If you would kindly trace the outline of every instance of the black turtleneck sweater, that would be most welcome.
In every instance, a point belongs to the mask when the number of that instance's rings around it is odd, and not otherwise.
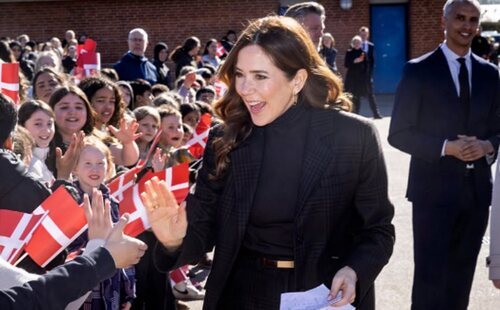
[[[301,174],[302,161],[305,147],[310,108],[301,103],[289,108],[286,112],[270,124],[262,127],[254,127],[256,138],[263,140],[261,145],[264,145],[262,166],[244,241],[244,248],[267,258],[284,259],[293,259],[294,221]]]

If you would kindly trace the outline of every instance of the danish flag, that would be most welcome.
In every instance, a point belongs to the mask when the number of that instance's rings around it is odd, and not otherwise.
[[[80,78],[83,77],[87,77],[91,76],[96,75],[97,72],[101,70],[101,66],[100,53],[90,52],[81,53],[78,57],[77,62],[77,66],[75,69],[74,74]]]
[[[46,215],[47,214],[41,214],[35,215],[11,210],[1,209],[0,212],[0,256],[13,265],[24,248],[26,244],[30,239],[34,231],[40,224]]]
[[[77,204],[77,203],[65,188],[61,186],[36,209],[33,212],[34,215],[43,214],[48,211],[49,213],[43,220],[40,225],[35,231],[31,239],[26,246],[25,250],[34,261],[42,267],[44,267],[57,255],[69,245],[75,239],[87,229],[87,221],[85,217],[83,208]]]
[[[20,99],[19,96],[19,63],[0,63],[0,92],[11,98],[17,105]]]
[[[193,138],[186,143],[186,145],[189,149],[190,153],[197,159],[201,158],[205,149],[208,138],[209,133],[211,124],[211,115],[208,113],[206,113],[201,116],[201,119],[194,133],[193,134]]]
[[[135,185],[136,175],[140,172],[143,167],[141,166],[136,166],[113,180],[108,184],[111,196],[120,202],[124,199],[124,193]]]
[[[159,130],[156,135],[152,142],[151,146],[145,158],[139,161],[136,166],[120,176],[116,178],[107,184],[109,188],[111,196],[116,199],[120,202],[124,199],[124,193],[129,189],[135,185],[136,181],[136,175],[142,170],[154,151],[159,140],[161,135],[161,130]]]
[[[142,202],[140,194],[145,191],[145,182],[155,176],[161,180],[165,180],[168,188],[174,195],[179,204],[185,199],[189,191],[189,167],[187,163],[185,163],[154,173],[149,171],[138,183],[124,193],[124,199],[120,203],[120,214],[129,213],[130,217],[129,222],[124,229],[124,233],[134,237],[151,227],[146,214],[146,208]]]
[[[221,43],[222,42],[217,42],[217,46],[216,55],[217,57],[221,57],[225,54],[227,53],[227,52],[224,47]]]
[[[227,87],[225,83],[224,83],[218,79],[217,78],[214,84],[214,88],[216,93],[216,99],[218,99],[224,96],[227,91]]]

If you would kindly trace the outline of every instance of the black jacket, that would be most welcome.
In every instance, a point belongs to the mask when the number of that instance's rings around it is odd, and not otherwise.
[[[64,309],[68,303],[78,298],[91,289],[96,286],[99,282],[112,276],[116,271],[113,259],[106,249],[101,247],[86,255],[78,256],[72,261],[56,268],[39,279],[27,283],[22,286],[0,291],[0,309],[4,310],[15,309],[23,310],[36,309],[45,309],[49,310],[60,309]]]
[[[31,213],[44,200],[51,194],[50,190],[42,183],[30,177],[25,166],[12,151],[4,149],[0,149],[0,209],[8,209],[27,213]]]
[[[388,198],[386,169],[377,132],[373,125],[363,118],[335,110],[313,109],[306,116],[309,121],[295,216],[294,233],[295,283],[299,290],[311,289],[322,283],[330,287],[334,275],[342,267],[349,266],[357,273],[358,279],[355,305],[357,309],[374,309],[373,291],[373,283],[392,253],[394,238],[394,228],[391,222],[394,210]],[[218,303],[244,239],[261,166],[263,153],[251,135],[230,153],[230,168],[224,180],[213,181],[208,177],[214,170],[214,154],[211,145],[213,137],[209,138],[201,169],[198,176],[195,193],[189,196],[187,202],[188,230],[182,246],[176,253],[169,253],[160,243],[156,249],[156,266],[163,270],[195,261],[215,245],[215,250],[213,266],[207,282],[204,309],[217,309]]]

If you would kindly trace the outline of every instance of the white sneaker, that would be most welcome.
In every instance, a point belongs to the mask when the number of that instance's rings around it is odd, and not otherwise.
[[[189,282],[183,282],[175,284],[172,288],[172,291],[175,298],[181,300],[203,300],[205,296],[205,293],[199,290]]]

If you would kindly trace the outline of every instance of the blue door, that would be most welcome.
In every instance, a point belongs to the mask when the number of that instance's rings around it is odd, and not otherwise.
[[[372,5],[370,9],[371,11],[371,23],[370,32],[371,40],[375,45],[375,65],[373,79],[374,77],[374,93],[394,93],[401,76],[403,67],[407,59],[407,30],[406,15],[407,9],[406,4],[397,4],[395,5]]]

